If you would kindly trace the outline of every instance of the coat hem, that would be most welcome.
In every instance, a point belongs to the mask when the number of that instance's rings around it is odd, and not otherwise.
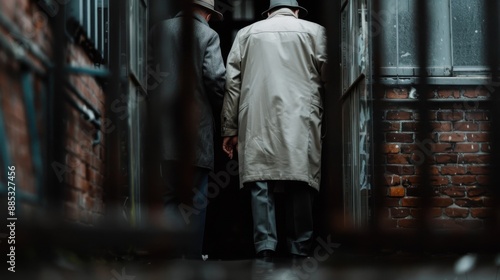
[[[306,176],[281,176],[277,178],[275,175],[260,175],[258,176],[242,176],[240,184],[240,188],[244,188],[244,184],[253,182],[266,181],[298,181],[306,183],[311,187],[318,191],[319,191],[319,183],[311,180]]]

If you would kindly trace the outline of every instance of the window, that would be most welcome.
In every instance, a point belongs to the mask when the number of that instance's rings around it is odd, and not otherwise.
[[[441,77],[459,75],[461,71],[470,70],[479,70],[485,68],[485,61],[482,51],[484,44],[484,31],[485,27],[484,16],[484,1],[478,0],[428,0],[429,12],[428,26],[432,26],[428,39],[427,53],[429,54],[427,64],[429,76]],[[396,0],[383,0],[379,11],[373,11],[372,18],[372,27],[374,37],[380,35],[383,43],[381,58],[382,65],[381,74],[385,76],[413,76],[417,67],[417,48],[419,44],[416,42],[417,32],[416,20],[417,16],[416,11],[417,0],[400,1]]]
[[[451,0],[451,6],[453,13],[452,23],[453,31],[452,37],[453,51],[453,58],[454,66],[458,67],[477,66],[484,66],[485,62],[484,52],[478,50],[482,50],[486,44],[485,37],[485,1],[473,0]]]
[[[130,0],[129,4],[130,38],[130,60],[129,58],[130,67],[133,77],[136,81],[145,88],[147,75],[146,71],[147,63],[147,23],[147,2],[144,0]]]
[[[350,1],[343,6],[345,7],[342,11],[342,41],[341,45],[342,53],[342,70],[343,92],[363,73],[366,73],[366,69],[368,48],[367,31],[368,33],[367,22],[367,7],[364,1]]]
[[[67,21],[67,34],[76,43],[81,44],[91,59],[97,64],[102,64],[107,62],[109,53],[108,46],[109,16],[109,0],[41,0],[37,2],[45,12],[50,16],[54,16],[59,12],[64,10]]]

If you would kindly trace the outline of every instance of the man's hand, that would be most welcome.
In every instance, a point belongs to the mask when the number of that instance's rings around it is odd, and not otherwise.
[[[224,137],[223,140],[223,144],[222,148],[223,150],[230,159],[232,159],[234,155],[234,151],[238,149],[238,136],[232,136],[228,137]]]

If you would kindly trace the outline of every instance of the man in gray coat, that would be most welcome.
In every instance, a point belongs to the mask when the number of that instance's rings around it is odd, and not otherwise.
[[[177,226],[187,231],[189,237],[181,253],[187,257],[197,259],[201,258],[206,212],[206,196],[209,172],[214,168],[214,116],[220,114],[225,86],[225,69],[220,48],[219,35],[207,25],[210,19],[222,20],[222,14],[214,9],[214,0],[194,0],[192,20],[194,37],[188,39],[192,40],[193,57],[181,57],[184,49],[183,42],[188,33],[184,28],[186,14],[180,12],[172,19],[163,21],[155,25],[150,32],[149,67],[161,74],[162,80],[149,83],[150,107],[152,117],[158,122],[156,134],[159,145],[161,175],[165,184],[163,199],[165,210],[165,220],[167,224]],[[180,191],[183,173],[180,162],[187,160],[193,166],[192,175],[193,186],[188,190],[192,195],[192,205],[181,204]],[[188,123],[195,128],[192,137],[185,141],[180,141],[178,136],[184,128],[182,123]],[[181,95],[186,93],[182,88],[181,81],[186,78],[190,79],[193,90],[192,100]],[[192,76],[187,78],[182,72],[187,62],[191,62]],[[189,100],[190,107],[180,107],[180,100]],[[182,120],[179,116],[189,116],[189,121]],[[190,152],[194,153],[192,157],[187,156]]]
[[[313,233],[312,214],[314,194],[319,190],[321,162],[321,123],[323,110],[322,95],[325,84],[325,72],[327,59],[326,32],[320,25],[299,19],[299,13],[306,14],[308,10],[298,5],[296,0],[271,0],[269,9],[262,14],[268,18],[242,29],[238,32],[227,61],[226,87],[222,115],[223,150],[232,158],[237,148],[239,156],[241,185],[250,187],[253,220],[255,249],[258,257],[269,258],[274,254],[277,244],[277,238],[273,192],[278,188],[284,189],[286,194],[287,232],[287,245],[290,253],[296,257],[307,256],[311,245]]]

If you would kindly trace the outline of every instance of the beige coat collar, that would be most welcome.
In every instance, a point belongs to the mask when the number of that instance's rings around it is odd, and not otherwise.
[[[277,10],[271,14],[269,15],[268,19],[272,18],[276,16],[294,16],[292,17],[298,18],[295,14],[291,9],[285,7]]]

